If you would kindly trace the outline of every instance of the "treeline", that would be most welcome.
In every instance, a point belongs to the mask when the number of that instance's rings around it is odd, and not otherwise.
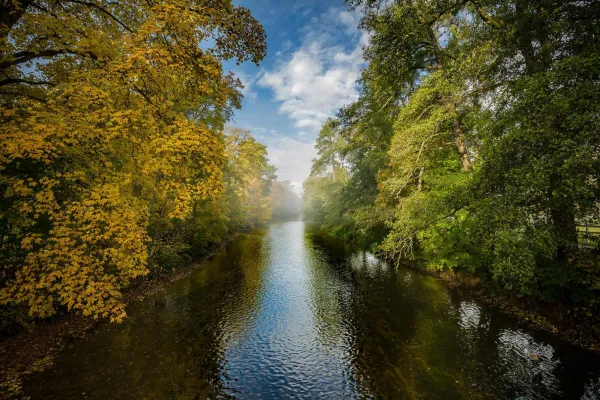
[[[224,127],[235,109],[241,107],[241,82],[222,68],[223,60],[259,63],[266,54],[265,34],[262,27],[244,7],[233,6],[229,0],[110,1],[18,0],[0,2],[0,319],[3,330],[64,311],[121,321],[126,315],[121,292],[139,277],[189,262],[223,240],[228,231],[252,227],[270,220],[272,209],[279,209],[286,189],[271,192],[276,180],[274,168],[268,164],[266,148],[254,140],[248,131]]]
[[[598,224],[600,181],[600,1],[539,0],[394,0],[349,0],[351,7],[362,7],[362,28],[370,33],[370,42],[364,51],[368,65],[362,72],[360,98],[324,125],[317,140],[318,156],[305,186],[305,214],[308,221],[335,234],[361,241],[381,254],[399,262],[416,260],[427,268],[438,270],[464,270],[484,277],[496,287],[522,295],[577,304],[577,311],[589,312],[600,305],[600,268],[596,243],[580,247],[578,230],[586,223]]]

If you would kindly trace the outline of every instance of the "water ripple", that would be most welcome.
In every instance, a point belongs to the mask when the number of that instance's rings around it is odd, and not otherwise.
[[[475,301],[451,291],[434,279],[407,269],[394,267],[332,238],[306,235],[302,222],[289,222],[241,236],[196,272],[129,310],[130,317],[121,325],[103,324],[96,332],[61,353],[54,368],[31,376],[25,388],[32,399],[202,399],[207,398],[270,399],[346,399],[350,398],[419,399],[600,399],[600,358],[522,328]]]

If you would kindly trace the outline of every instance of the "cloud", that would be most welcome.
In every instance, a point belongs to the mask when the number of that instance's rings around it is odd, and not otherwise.
[[[339,17],[340,21],[347,29],[347,34],[354,34],[359,32],[358,26],[360,21],[360,12],[352,12],[343,10],[339,12]]]
[[[250,76],[245,73],[241,71],[235,71],[235,75],[242,83],[244,87],[241,91],[243,95],[245,100],[249,100],[254,103],[257,98],[257,93],[254,91],[252,89],[254,85],[257,80],[257,76]]]
[[[357,83],[363,63],[362,48],[368,41],[367,34],[358,30],[359,17],[357,13],[331,8],[326,14],[311,19],[311,23],[302,29],[303,36],[302,45],[286,57],[278,52],[279,60],[274,69],[265,72],[257,82],[258,86],[271,89],[275,100],[279,103],[279,112],[288,116],[297,128],[309,128],[315,131],[342,106],[358,99]]]
[[[301,141],[279,133],[275,131],[257,127],[246,127],[253,132],[253,136],[260,142],[266,145],[270,164],[274,165],[277,169],[276,173],[279,181],[290,181],[294,186],[300,195],[302,192],[302,183],[309,176],[313,158],[317,157],[317,152],[314,146],[314,142]],[[305,132],[302,131],[297,135],[304,138]]]
[[[295,135],[288,128],[286,134],[276,132],[272,129],[249,127],[259,141],[267,145],[270,161],[277,169],[277,173],[279,181],[290,181],[300,194],[302,190],[302,183],[309,176],[313,158],[317,156],[314,141],[318,130],[326,119],[336,114],[339,108],[354,101],[358,98],[357,80],[363,65],[362,49],[368,42],[368,35],[358,29],[359,13],[339,9],[330,9],[321,15],[311,18],[309,23],[299,30],[299,35],[292,41],[285,41],[275,55],[275,65],[269,69],[258,74],[250,81],[250,89],[258,87],[269,89],[280,113],[287,116],[297,129]],[[298,6],[300,11],[306,9]]]
[[[297,192],[301,193],[303,180],[310,174],[312,159],[316,157],[316,150],[313,143],[305,143],[289,137],[282,136],[278,138],[266,141],[270,163],[274,165],[277,169],[276,173],[279,181],[290,181],[295,187]]]

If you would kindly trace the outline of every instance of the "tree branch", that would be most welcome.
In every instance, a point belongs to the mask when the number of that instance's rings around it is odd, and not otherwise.
[[[478,14],[482,19],[485,22],[491,25],[496,28],[498,28],[502,27],[502,25],[501,21],[496,20],[485,11],[482,6],[478,5],[476,1],[471,1],[471,2],[475,8]]]
[[[13,56],[14,59],[9,61],[0,62],[0,70],[4,70],[11,66],[18,65],[32,60],[37,58],[44,57],[52,57],[58,55],[65,54],[78,55],[82,56],[86,55],[91,57],[93,59],[97,59],[97,56],[92,53],[81,53],[64,49],[60,50],[51,49],[47,49],[39,52],[23,51],[15,53]]]
[[[14,0],[12,1],[3,1],[0,7],[0,37],[6,37],[12,28],[20,19],[25,13],[28,7],[34,0]]]
[[[131,33],[134,33],[134,31],[110,12],[104,8],[97,4],[90,2],[74,0],[65,0],[65,1],[90,7],[98,9],[100,11],[109,17],[120,25],[126,30]]]
[[[33,81],[25,79],[17,78],[8,78],[1,81],[0,82],[0,86],[2,86],[12,84],[24,83],[30,85],[46,85],[55,86],[55,84],[47,81]]]

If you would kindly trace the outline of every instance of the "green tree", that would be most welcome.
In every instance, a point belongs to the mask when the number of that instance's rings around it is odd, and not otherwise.
[[[339,231],[341,225],[394,259],[419,257],[431,268],[462,268],[488,276],[507,289],[548,298],[564,297],[594,305],[599,298],[600,278],[595,255],[578,246],[577,223],[598,218],[598,110],[599,53],[598,42],[600,6],[597,2],[500,0],[397,0],[389,3],[377,0],[347,1],[363,10],[362,27],[370,33],[370,41],[364,52],[368,65],[362,75],[360,99],[339,111],[339,119],[326,125],[319,139],[319,157],[313,165],[313,173],[305,184],[305,206],[307,217],[327,229]],[[328,186],[334,150],[332,138],[335,131],[343,132],[343,160],[347,177],[336,187]]]
[[[323,126],[316,141],[316,148],[319,156],[315,159],[314,158],[310,177],[304,182],[304,213],[307,220],[312,225],[337,231],[343,230],[348,221],[348,217],[345,212],[343,197],[343,189],[348,176],[346,167],[345,152],[347,142],[338,120],[329,119]]]

